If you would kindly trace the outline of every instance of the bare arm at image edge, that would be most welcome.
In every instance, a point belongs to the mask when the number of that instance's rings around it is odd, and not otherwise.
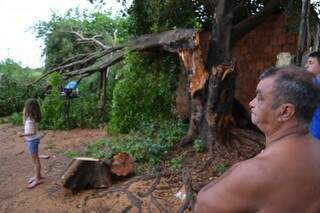
[[[199,192],[195,209],[195,213],[212,213],[252,211],[259,210],[258,205],[262,194],[267,196],[266,192],[267,186],[263,182],[266,176],[264,174],[262,168],[258,164],[243,162],[235,168],[231,168],[231,171],[215,184],[214,185],[210,184]]]

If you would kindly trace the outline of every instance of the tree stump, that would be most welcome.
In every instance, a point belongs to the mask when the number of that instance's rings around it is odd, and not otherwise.
[[[116,153],[112,158],[110,162],[103,161],[99,159],[94,158],[82,157],[73,158],[61,178],[61,182],[64,187],[69,189],[74,193],[81,191],[79,190],[94,188],[106,188],[112,185],[112,175],[119,177],[123,177],[128,175],[134,172],[134,162],[132,158],[128,154],[124,153]]]
[[[106,163],[98,159],[92,158],[79,157],[73,159],[62,176],[61,181],[63,186],[69,189],[74,193],[75,193],[83,189],[90,188],[103,188],[111,186],[111,179],[110,166]]]

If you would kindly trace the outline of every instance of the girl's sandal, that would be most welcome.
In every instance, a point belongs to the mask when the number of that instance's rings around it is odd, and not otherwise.
[[[34,188],[38,185],[43,183],[43,181],[39,180],[34,180],[34,181],[29,184],[28,184],[27,188],[30,189]]]
[[[37,177],[30,177],[27,182],[29,184],[30,184],[37,179],[35,178]],[[44,179],[44,177],[41,177],[40,180]]]
[[[50,157],[50,155],[39,155],[39,158],[42,159],[49,159]]]

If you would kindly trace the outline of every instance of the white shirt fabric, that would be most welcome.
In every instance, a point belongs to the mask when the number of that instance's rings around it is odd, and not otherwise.
[[[29,134],[33,132],[36,134],[34,134],[29,136],[25,136],[25,140],[29,141],[38,138],[37,135],[37,126],[34,120],[33,120],[28,117],[25,122],[24,130],[24,134]]]

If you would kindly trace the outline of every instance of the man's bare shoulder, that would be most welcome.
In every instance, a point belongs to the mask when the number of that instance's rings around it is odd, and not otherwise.
[[[230,168],[230,172],[225,175],[219,182],[224,185],[228,184],[233,185],[239,185],[240,190],[250,190],[250,188],[254,188],[260,185],[261,184],[265,184],[269,179],[270,174],[272,174],[272,166],[270,165],[270,161],[268,160],[268,156],[259,155],[254,158],[237,163],[237,164]]]
[[[226,212],[236,210],[241,211],[241,210],[245,211],[249,209],[258,209],[257,205],[262,197],[264,195],[269,191],[268,186],[271,182],[269,172],[271,168],[268,165],[264,156],[257,156],[255,158],[238,163],[232,167],[214,184],[212,183],[202,189],[199,194],[197,200],[197,206],[198,212]]]

